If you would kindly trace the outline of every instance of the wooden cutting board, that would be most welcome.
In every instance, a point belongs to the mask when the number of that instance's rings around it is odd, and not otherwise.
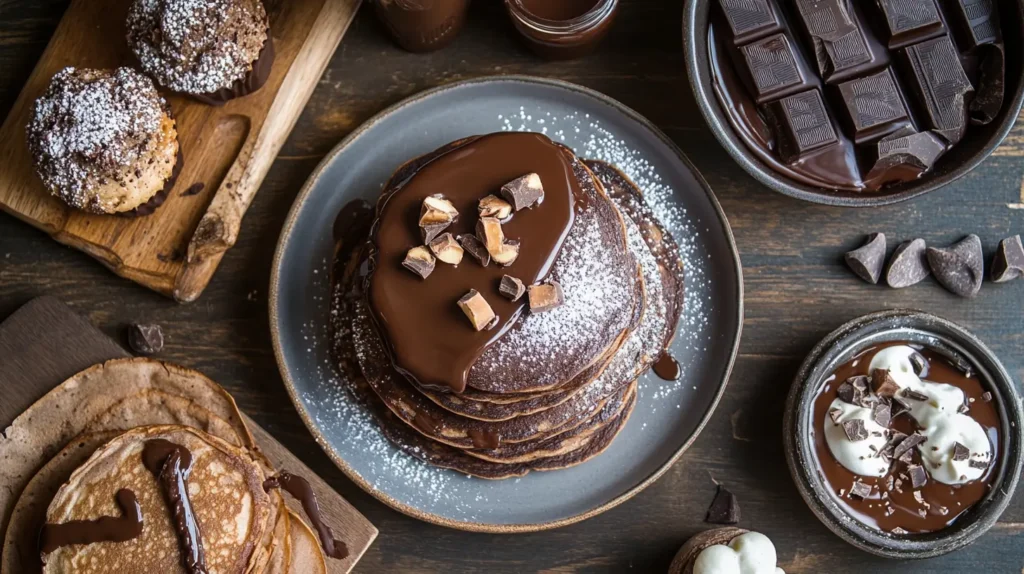
[[[6,428],[18,415],[55,386],[81,370],[106,360],[130,356],[123,348],[61,302],[51,297],[40,297],[26,304],[0,324],[0,429]],[[328,571],[333,574],[349,573],[379,533],[377,529],[358,511],[274,438],[243,413],[245,421],[263,452],[275,466],[306,477],[314,488],[327,521],[349,548],[350,555],[344,560],[327,559]],[[290,507],[303,516],[300,505],[286,496]]]
[[[57,240],[93,256],[116,273],[182,302],[194,301],[206,287],[226,250],[235,243],[243,216],[360,5],[361,0],[265,0],[276,56],[270,79],[260,91],[219,108],[165,93],[175,115],[185,165],[166,202],[154,214],[137,218],[88,214],[69,208],[45,191],[34,170],[24,134],[34,100],[44,92],[52,76],[66,66],[108,68],[134,64],[125,40],[125,19],[132,0],[72,0],[49,44],[0,129],[0,208],[51,235]]]

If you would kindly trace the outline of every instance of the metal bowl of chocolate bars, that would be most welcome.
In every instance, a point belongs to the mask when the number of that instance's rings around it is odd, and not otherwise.
[[[716,137],[739,164],[756,179],[775,191],[811,202],[842,206],[878,206],[906,200],[947,185],[974,169],[1001,143],[1013,126],[1024,101],[1024,2],[1015,0],[694,0],[685,7],[684,38],[687,69],[698,104]]]
[[[1021,402],[1013,380],[997,358],[974,334],[944,319],[917,311],[893,310],[868,315],[845,324],[822,340],[804,361],[788,397],[783,433],[789,468],[800,493],[815,515],[832,531],[851,544],[876,555],[902,559],[934,557],[964,547],[986,532],[997,520],[1010,501],[1024,466]]]

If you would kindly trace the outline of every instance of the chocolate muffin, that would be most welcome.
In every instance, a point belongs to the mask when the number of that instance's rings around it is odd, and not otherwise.
[[[48,190],[72,207],[94,213],[149,213],[162,202],[173,183],[181,164],[180,150],[175,123],[168,106],[149,78],[129,68],[112,70],[82,69],[69,67],[54,75],[47,90],[36,102],[27,129],[28,144],[38,174]]]
[[[249,94],[261,88],[268,79],[274,56],[266,10],[260,0],[135,0],[129,11],[127,22],[127,41],[144,70],[162,86],[179,93],[187,94],[209,105],[221,105],[229,100]]]

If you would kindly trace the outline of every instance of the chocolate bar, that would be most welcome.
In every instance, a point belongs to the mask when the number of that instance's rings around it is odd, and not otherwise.
[[[889,36],[889,49],[895,49],[940,35],[946,30],[934,0],[877,0],[876,4],[883,15]]]
[[[800,64],[800,57],[785,34],[776,34],[739,48],[747,67],[747,74],[755,93],[755,99],[759,104],[798,92],[808,87],[807,80]]]
[[[959,142],[966,133],[968,96],[973,93],[973,88],[961,64],[958,52],[947,35],[939,38],[910,46],[901,51],[901,57],[907,69],[907,85],[915,95],[925,114],[925,124],[952,144]]]
[[[857,21],[855,9],[849,0],[796,0],[798,20],[802,25],[804,33],[809,37],[814,50],[818,71],[827,84],[843,80],[868,69],[888,65],[888,59],[884,53],[875,53],[870,46],[864,31]]]
[[[777,138],[777,148],[784,161],[793,162],[815,150],[837,142],[838,139],[819,92],[815,89],[790,96],[770,104],[765,108]]]
[[[955,31],[957,39],[966,49],[974,48],[978,46],[1000,42],[1002,38],[998,21],[998,11],[994,0],[946,0],[947,10],[951,26]]]
[[[841,109],[845,112],[844,117],[856,143],[861,144],[884,136],[910,125],[910,118],[904,101],[891,70],[888,68],[878,73],[848,81],[838,86],[842,101]]]
[[[782,30],[781,19],[774,1],[770,0],[720,0],[719,4],[732,31],[735,45],[740,45]]]

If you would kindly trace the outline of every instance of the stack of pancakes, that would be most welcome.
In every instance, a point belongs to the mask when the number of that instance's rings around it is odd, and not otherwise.
[[[264,490],[264,481],[276,473],[255,444],[230,394],[198,372],[146,359],[113,360],[79,373],[43,397],[9,427],[0,441],[0,524],[7,524],[0,567],[2,574],[38,572],[186,572],[173,510],[153,473],[145,467],[142,453],[147,445],[160,439],[186,448],[191,456],[191,471],[185,482],[210,572],[235,573],[326,572],[326,562],[315,534],[304,521],[287,507],[278,489]],[[123,488],[133,492],[142,516],[142,530],[130,540],[68,545],[40,553],[42,527],[128,515],[118,500]],[[86,530],[96,530],[96,523],[86,523]]]
[[[637,379],[663,354],[675,332],[683,302],[683,270],[676,242],[651,213],[636,185],[609,163],[579,160],[569,149],[539,134],[502,133],[459,140],[403,165],[388,182],[377,205],[368,241],[356,235],[340,242],[334,270],[333,349],[353,395],[373,413],[384,434],[402,450],[429,463],[479,477],[495,479],[524,475],[531,470],[551,470],[576,465],[603,452],[624,426],[637,400]],[[557,154],[572,193],[572,217],[562,242],[549,257],[553,262],[539,281],[560,283],[565,304],[542,313],[531,312],[525,298],[515,307],[488,293],[499,315],[513,318],[505,329],[482,332],[486,343],[465,374],[464,388],[448,388],[419,379],[388,335],[403,326],[375,308],[374,293],[391,287],[377,283],[395,275],[381,273],[382,266],[399,265],[388,251],[386,210],[405,194],[424,187],[417,178],[438,162],[457,172],[487,168],[459,165],[487,157],[488,146],[507,152],[521,146],[533,149],[524,155]],[[514,215],[509,233],[525,249],[530,248],[530,221],[548,207],[547,201]],[[534,171],[528,159],[517,161],[511,154],[502,174]],[[497,193],[498,189],[477,189],[467,182],[467,191],[445,190],[445,196],[461,193],[474,197]],[[493,277],[522,274],[517,262],[505,268],[494,267]],[[445,267],[441,273],[455,273],[479,263],[468,256],[455,269]],[[434,290],[447,276],[433,273],[422,284]],[[451,336],[441,327],[423,337],[444,340]],[[446,361],[444,345],[439,343],[436,361]],[[461,209],[459,218],[476,216]],[[548,170],[541,179],[559,177]],[[451,292],[452,304],[463,293]],[[470,220],[462,228],[473,228]]]

